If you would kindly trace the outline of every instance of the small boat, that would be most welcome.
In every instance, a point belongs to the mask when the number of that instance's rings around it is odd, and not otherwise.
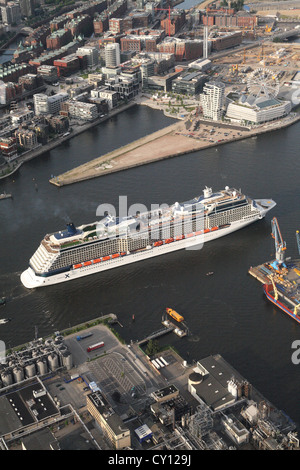
[[[0,199],[3,199],[12,198],[12,195],[8,193],[5,192],[0,194]]]
[[[179,314],[179,313],[174,310],[170,308],[166,308],[166,312],[174,319],[179,322],[182,322],[184,319],[184,317]]]
[[[7,319],[0,319],[0,324],[4,324],[12,320],[9,318],[5,318]]]
[[[1,298],[0,299],[0,305],[2,305],[6,304],[6,299],[7,298],[3,297]]]
[[[213,272],[210,272],[206,273],[206,276],[209,276],[215,274]]]

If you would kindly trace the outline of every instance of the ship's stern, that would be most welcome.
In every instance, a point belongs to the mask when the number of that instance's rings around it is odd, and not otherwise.
[[[23,286],[30,289],[40,287],[43,283],[43,278],[37,276],[31,267],[30,267],[22,273],[20,277],[21,283],[22,281]]]

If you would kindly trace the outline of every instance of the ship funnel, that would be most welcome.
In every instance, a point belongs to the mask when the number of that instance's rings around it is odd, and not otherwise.
[[[76,228],[74,224],[72,223],[68,223],[67,226],[67,230],[68,234],[73,235],[77,234],[76,233]]]
[[[206,187],[203,191],[204,195],[204,198],[209,198],[212,194],[212,188],[210,188]]]

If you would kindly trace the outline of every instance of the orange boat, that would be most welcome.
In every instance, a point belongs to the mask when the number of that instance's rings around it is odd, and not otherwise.
[[[108,256],[106,256],[102,258],[102,261],[105,261],[110,259],[112,257]]]
[[[113,253],[112,258],[117,258],[121,255],[118,253],[114,254]]]
[[[170,308],[166,308],[166,312],[174,319],[178,322],[182,322],[184,319],[184,317],[179,314],[174,310]]]

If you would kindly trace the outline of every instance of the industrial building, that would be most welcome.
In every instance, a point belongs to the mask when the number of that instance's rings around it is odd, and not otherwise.
[[[102,430],[110,441],[114,449],[120,450],[131,446],[131,438],[130,431],[119,416],[115,413],[103,395],[98,391],[87,395],[87,409],[100,426]]]
[[[1,416],[0,433],[8,440],[15,435],[20,435],[20,431],[23,430],[22,434],[24,435],[24,429],[28,430],[32,428],[36,430],[39,425],[41,426],[43,422],[60,415],[59,410],[56,404],[52,398],[47,392],[42,382],[38,379],[33,379],[28,381],[21,387],[16,388],[12,387],[6,394],[0,397],[0,410]]]

